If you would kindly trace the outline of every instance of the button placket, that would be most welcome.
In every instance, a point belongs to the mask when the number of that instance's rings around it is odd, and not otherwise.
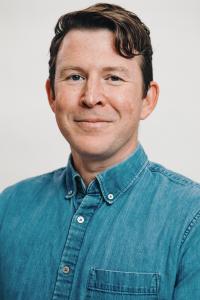
[[[54,292],[53,300],[58,300],[57,295],[63,295],[58,299],[62,300],[69,299],[71,293],[71,289],[72,285],[77,262],[79,257],[79,254],[82,244],[87,228],[88,224],[90,220],[94,214],[101,201],[100,197],[96,197],[87,195],[83,201],[81,206],[77,209],[76,213],[72,219],[67,238],[65,246],[63,252],[57,279]]]

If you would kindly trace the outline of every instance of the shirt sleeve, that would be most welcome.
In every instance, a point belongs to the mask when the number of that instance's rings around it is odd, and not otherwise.
[[[200,210],[193,219],[185,232],[184,237],[182,241],[181,252],[179,267],[174,292],[173,300],[183,300],[196,299],[200,299]]]

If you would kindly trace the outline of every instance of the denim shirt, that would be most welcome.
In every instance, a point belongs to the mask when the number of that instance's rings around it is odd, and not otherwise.
[[[133,154],[124,161],[101,173],[86,187],[78,173],[74,170],[70,158],[66,168],[62,168],[53,172],[30,179],[25,180],[4,190],[0,195],[0,300],[86,300],[91,299],[114,300],[159,300],[196,300],[200,299],[200,185],[159,165],[149,161],[140,143]]]

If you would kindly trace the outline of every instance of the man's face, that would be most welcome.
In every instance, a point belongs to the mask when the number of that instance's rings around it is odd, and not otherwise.
[[[64,137],[70,143],[72,154],[97,160],[104,160],[114,157],[116,161],[132,152],[137,143],[137,132],[140,119],[143,119],[150,113],[146,107],[145,99],[142,99],[143,92],[142,88],[143,84],[140,66],[140,57],[136,57],[132,59],[126,59],[119,55],[114,48],[114,40],[113,33],[108,30],[101,29],[99,30],[71,30],[64,38],[59,50],[56,63],[55,86],[55,98],[52,99],[50,88],[47,88],[50,104],[55,114],[58,125]]]

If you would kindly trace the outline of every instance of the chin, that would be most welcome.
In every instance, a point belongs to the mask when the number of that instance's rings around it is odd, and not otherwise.
[[[100,135],[102,136],[95,134],[97,135],[89,136],[84,136],[76,135],[76,138],[71,137],[73,138],[68,139],[69,144],[78,152],[89,153],[99,154],[103,152],[108,150],[111,146],[112,147],[111,137],[109,135],[109,137],[102,134]]]
[[[113,155],[113,151],[111,151],[111,147],[102,147],[102,145],[103,143],[99,145],[90,143],[83,143],[80,145],[73,145],[75,146],[70,148],[72,148],[72,152],[76,152],[80,157],[84,158],[84,157],[91,160],[103,160]]]
[[[79,153],[80,156],[85,157],[89,157],[91,159],[97,159],[97,160],[105,158],[108,156],[109,156],[109,151],[105,149],[101,149],[91,148],[88,146],[89,147],[85,148],[82,147],[76,150],[78,151],[75,152]]]

